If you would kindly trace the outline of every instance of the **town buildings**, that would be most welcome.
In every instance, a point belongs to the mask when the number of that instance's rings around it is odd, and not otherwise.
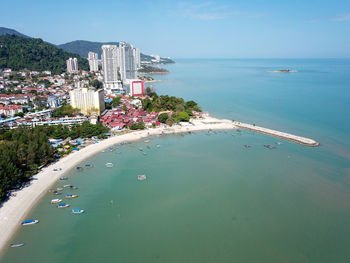
[[[88,54],[88,58],[89,64],[90,72],[97,72],[98,70],[98,54],[93,52],[89,52]]]
[[[78,72],[78,62],[77,58],[70,58],[66,61],[67,65],[67,72],[70,73],[74,73]]]
[[[95,112],[99,115],[102,113],[105,108],[104,96],[104,92],[102,89],[96,90],[92,88],[80,88],[70,91],[70,103],[73,108],[75,108],[79,109],[82,114],[86,115],[90,115]]]

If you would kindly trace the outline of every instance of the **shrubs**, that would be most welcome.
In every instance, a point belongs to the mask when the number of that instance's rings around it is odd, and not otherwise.
[[[160,115],[159,113],[158,120],[158,121],[162,123],[166,123],[169,117],[167,113],[161,113]]]
[[[144,122],[137,122],[139,123],[135,123],[130,126],[130,129],[133,130],[141,130],[145,129],[145,125]]]

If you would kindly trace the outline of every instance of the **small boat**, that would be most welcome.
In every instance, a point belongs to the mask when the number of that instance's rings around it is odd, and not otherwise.
[[[78,166],[77,168],[76,166],[76,170],[80,171],[83,170],[83,167]]]
[[[270,145],[265,145],[263,146],[269,149],[275,149],[277,147]]]
[[[143,155],[147,155],[147,153],[143,152]]]
[[[245,144],[244,147],[246,148],[250,148],[252,146]]]
[[[113,163],[106,163],[106,165],[105,163],[106,167],[110,168],[113,167]]]
[[[142,175],[138,175],[137,179],[140,181],[146,180],[147,178],[148,177],[144,174]]]
[[[158,148],[162,147],[158,144],[155,146]]]
[[[58,187],[57,189],[56,187],[56,191],[63,191],[63,188]]]
[[[55,195],[61,195],[63,193],[55,191],[52,193]]]
[[[143,148],[139,148],[139,151],[143,151]]]
[[[20,247],[24,246],[24,243],[15,243],[13,244],[12,244],[9,246],[13,248]]]
[[[283,143],[281,142],[276,142],[277,145],[281,145]]]
[[[60,180],[68,180],[68,177],[60,177]]]
[[[48,189],[48,193],[53,193],[58,192],[54,189],[50,189],[49,191]]]
[[[60,203],[56,206],[59,208],[65,208],[71,206],[69,204],[65,203]]]
[[[92,164],[88,163],[86,163],[85,166],[87,168],[92,168],[94,166]]]
[[[72,209],[72,213],[75,214],[82,214],[84,211],[85,210],[79,209]]]
[[[143,142],[147,143],[152,142],[148,139]]]
[[[63,169],[61,168],[54,168],[53,171],[61,171]]]
[[[62,200],[60,199],[52,199],[50,203],[53,204],[57,204],[62,202]]]
[[[69,199],[73,198],[77,198],[78,196],[79,195],[67,194],[66,193],[65,198]]]
[[[63,185],[63,188],[71,187],[71,185],[67,184],[68,185]]]
[[[149,145],[145,146],[149,149],[151,148]]]
[[[26,220],[22,222],[22,225],[30,225],[39,223],[39,221],[37,220],[31,219],[33,220]]]
[[[80,189],[78,187],[74,186],[70,186],[70,189],[75,190]]]

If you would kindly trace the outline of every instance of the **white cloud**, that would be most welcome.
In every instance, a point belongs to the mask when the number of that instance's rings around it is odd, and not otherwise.
[[[341,22],[346,21],[350,21],[350,13],[347,14],[341,15],[340,15],[336,17],[331,19],[331,21]]]

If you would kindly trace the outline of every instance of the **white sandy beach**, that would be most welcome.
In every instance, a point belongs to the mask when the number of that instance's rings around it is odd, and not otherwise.
[[[221,120],[206,116],[202,119],[191,120],[191,123],[187,123],[170,127],[163,127],[132,132],[127,134],[111,137],[96,144],[90,145],[61,159],[57,162],[49,166],[42,169],[42,171],[33,177],[39,180],[33,180],[30,185],[16,192],[16,196],[11,196],[0,208],[0,253],[5,247],[27,215],[40,199],[57,180],[72,169],[77,166],[83,161],[107,148],[119,143],[138,140],[150,136],[164,134],[178,133],[192,131],[208,130],[210,129],[215,130],[234,129],[237,127],[229,120]],[[61,171],[54,172],[53,169],[57,167],[63,168]]]

